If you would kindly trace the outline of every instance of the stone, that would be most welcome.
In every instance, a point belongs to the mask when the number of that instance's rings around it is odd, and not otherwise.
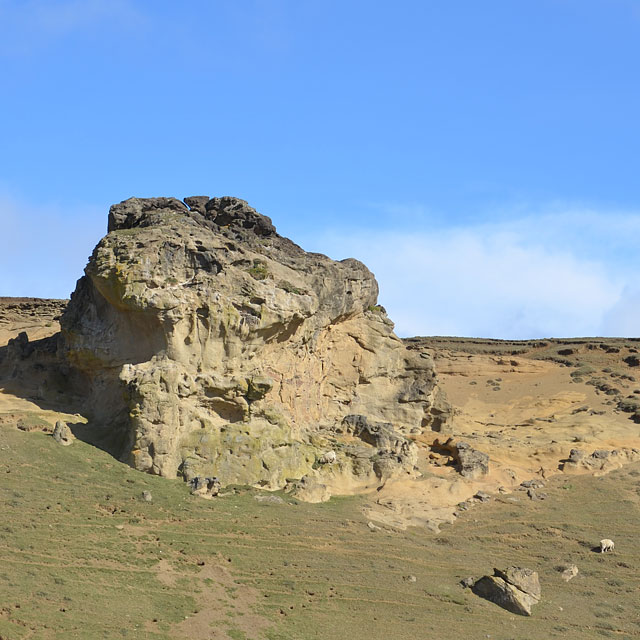
[[[153,500],[153,498],[151,492],[147,490],[144,490],[142,493],[142,497],[144,501],[148,502],[152,502]]]
[[[473,497],[481,502],[487,502],[491,500],[491,496],[487,493],[483,491],[478,491]]]
[[[537,489],[545,487],[545,482],[540,479],[535,478],[529,480],[523,481],[520,485],[520,487],[528,489]]]
[[[296,483],[296,487],[293,494],[295,497],[309,503],[316,503],[325,502],[329,500],[331,496],[331,492],[327,486],[311,476],[307,475],[302,478]]]
[[[355,436],[374,448],[370,458],[372,470],[378,478],[385,479],[392,476],[399,470],[412,470],[417,460],[417,447],[413,442],[396,431],[391,423],[377,422],[370,422],[365,415],[347,415],[342,421],[341,426],[336,429],[337,432]],[[347,456],[351,452],[347,450]]]
[[[197,476],[188,481],[191,489],[191,494],[208,499],[215,497],[220,493],[221,484],[217,477],[207,477]]]
[[[628,366],[632,367],[636,367],[640,366],[640,358],[635,355],[631,355],[623,359],[623,360]]]
[[[582,460],[586,457],[586,452],[583,451],[578,449],[571,449],[570,452],[569,458],[569,462],[574,463],[576,463]]]
[[[461,475],[470,479],[476,479],[487,474],[489,470],[489,457],[488,455],[473,448],[466,443],[459,443],[457,450],[457,459],[459,471]]]
[[[561,575],[562,579],[567,582],[574,578],[574,577],[578,575],[579,571],[575,564],[571,564],[563,569]]]
[[[500,577],[508,583],[516,587],[520,590],[538,599],[541,597],[541,588],[537,572],[528,569],[515,566],[511,566],[503,570],[494,569],[494,574]]]
[[[441,449],[449,453],[452,457],[456,465],[457,470],[462,476],[472,480],[477,479],[485,475],[489,472],[489,456],[486,454],[475,449],[465,442],[461,441],[457,441],[452,437],[450,437],[442,443],[439,438],[434,441],[433,447]]]
[[[257,501],[264,504],[284,504],[285,500],[279,496],[273,495],[257,495],[253,497]]]
[[[60,420],[56,422],[54,430],[52,435],[55,441],[64,446],[68,446],[72,444],[75,439],[75,437],[68,425],[63,421]]]
[[[510,567],[504,570],[494,569],[494,576],[484,576],[474,583],[472,588],[474,593],[494,603],[511,612],[519,615],[530,616],[532,612],[531,607],[539,602],[541,595],[541,591],[537,573],[526,568]]]
[[[110,208],[107,235],[98,243],[62,317],[60,335],[56,339],[57,357],[70,385],[81,391],[90,422],[111,435],[115,455],[136,469],[166,477],[217,478],[221,485],[244,484],[270,490],[282,489],[290,481],[313,475],[316,487],[301,483],[300,492],[316,499],[351,486],[345,475],[369,481],[413,472],[417,448],[410,437],[445,426],[452,412],[437,382],[432,357],[410,350],[393,332],[393,324],[384,313],[370,311],[377,304],[378,284],[366,266],[354,259],[336,261],[317,253],[308,253],[278,233],[271,220],[239,198],[192,196],[182,202],[175,198],[131,198]],[[461,473],[470,477],[488,467],[488,456],[470,449],[459,454]],[[340,452],[335,461],[316,468],[318,459],[332,449]]]

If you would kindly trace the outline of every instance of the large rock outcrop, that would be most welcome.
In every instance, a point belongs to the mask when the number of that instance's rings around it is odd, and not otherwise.
[[[429,429],[440,430],[449,407],[440,394],[430,358],[407,350],[393,332],[393,325],[377,302],[378,286],[371,272],[357,260],[334,261],[323,255],[307,252],[277,233],[271,221],[237,198],[191,197],[182,202],[174,198],[130,199],[110,208],[108,233],[98,244],[61,320],[60,355],[70,366],[85,394],[92,421],[118,435],[121,456],[137,469],[171,477],[217,476],[223,484],[248,483],[274,489],[302,476],[381,476],[412,470],[416,453],[410,436]],[[318,462],[328,449],[336,452],[335,462],[325,466]]]

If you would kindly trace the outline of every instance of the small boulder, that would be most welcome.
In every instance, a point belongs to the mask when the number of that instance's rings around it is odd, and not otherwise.
[[[485,576],[476,581],[472,588],[475,594],[488,600],[515,614],[527,616],[531,616],[531,607],[539,602],[541,595],[541,590],[537,572],[522,567],[509,567],[503,570],[494,569],[494,576]]]
[[[640,366],[640,359],[639,357],[634,355],[631,355],[623,359],[623,360],[627,365],[631,367],[635,367]]]
[[[197,476],[192,478],[189,484],[191,488],[191,495],[197,495],[204,498],[209,499],[218,495],[222,487],[220,481],[215,477],[207,477]]]
[[[142,499],[147,502],[152,502],[153,500],[153,498],[151,492],[147,490],[146,490],[142,492]]]
[[[258,502],[264,504],[283,504],[286,502],[280,496],[274,495],[266,495],[260,494],[253,497]]]
[[[463,476],[472,480],[483,476],[487,474],[489,470],[489,456],[486,454],[471,447],[468,443],[461,441],[456,441],[453,437],[449,437],[445,442],[437,438],[432,445],[436,452],[440,451],[445,452],[452,458],[459,473]]]
[[[460,442],[457,446],[457,459],[459,467],[459,471],[461,475],[470,479],[474,479],[486,475],[489,470],[489,457],[488,455],[473,448],[466,443]]]
[[[75,438],[71,430],[68,426],[64,421],[59,420],[56,423],[53,433],[53,437],[55,441],[64,446],[68,446],[72,444]]]
[[[519,485],[524,489],[537,489],[545,487],[545,483],[539,479],[536,478],[524,481]]]
[[[568,582],[573,578],[578,575],[579,571],[575,564],[571,564],[563,568],[561,576],[564,581]]]
[[[297,482],[294,494],[295,497],[306,502],[315,503],[325,502],[329,500],[331,496],[331,493],[328,487],[310,475],[306,475]]]

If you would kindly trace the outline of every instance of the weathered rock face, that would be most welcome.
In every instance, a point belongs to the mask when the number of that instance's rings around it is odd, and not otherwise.
[[[246,202],[233,198],[191,197],[182,202],[171,198],[131,199],[110,208],[108,234],[98,244],[62,319],[61,355],[83,379],[94,423],[108,427],[121,438],[121,453],[135,468],[165,476],[217,476],[223,484],[248,483],[273,488],[283,487],[287,480],[347,473],[376,476],[411,470],[415,456],[409,436],[427,429],[439,429],[449,410],[437,387],[431,359],[409,351],[393,333],[393,325],[377,302],[378,286],[366,266],[352,259],[337,262],[319,254],[307,253],[287,239],[278,235],[270,219],[257,213]],[[327,449],[337,453],[330,466],[317,463]]]

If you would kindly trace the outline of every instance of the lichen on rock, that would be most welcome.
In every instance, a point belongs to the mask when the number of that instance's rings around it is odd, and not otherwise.
[[[437,386],[431,360],[408,350],[393,332],[393,325],[384,312],[375,312],[379,287],[370,271],[356,259],[334,261],[323,255],[307,252],[277,233],[271,221],[238,198],[195,196],[182,201],[172,198],[129,199],[110,208],[107,234],[98,244],[62,318],[59,352],[85,389],[93,423],[104,426],[118,438],[121,457],[137,469],[168,477],[217,477],[222,484],[241,483],[277,489],[311,474],[329,487],[336,469],[353,468],[349,448],[354,437],[376,457],[378,477],[408,470],[413,464],[411,434],[440,429],[449,409]],[[335,449],[337,464],[316,467],[323,452]],[[359,426],[347,428],[350,416],[360,416]]]

